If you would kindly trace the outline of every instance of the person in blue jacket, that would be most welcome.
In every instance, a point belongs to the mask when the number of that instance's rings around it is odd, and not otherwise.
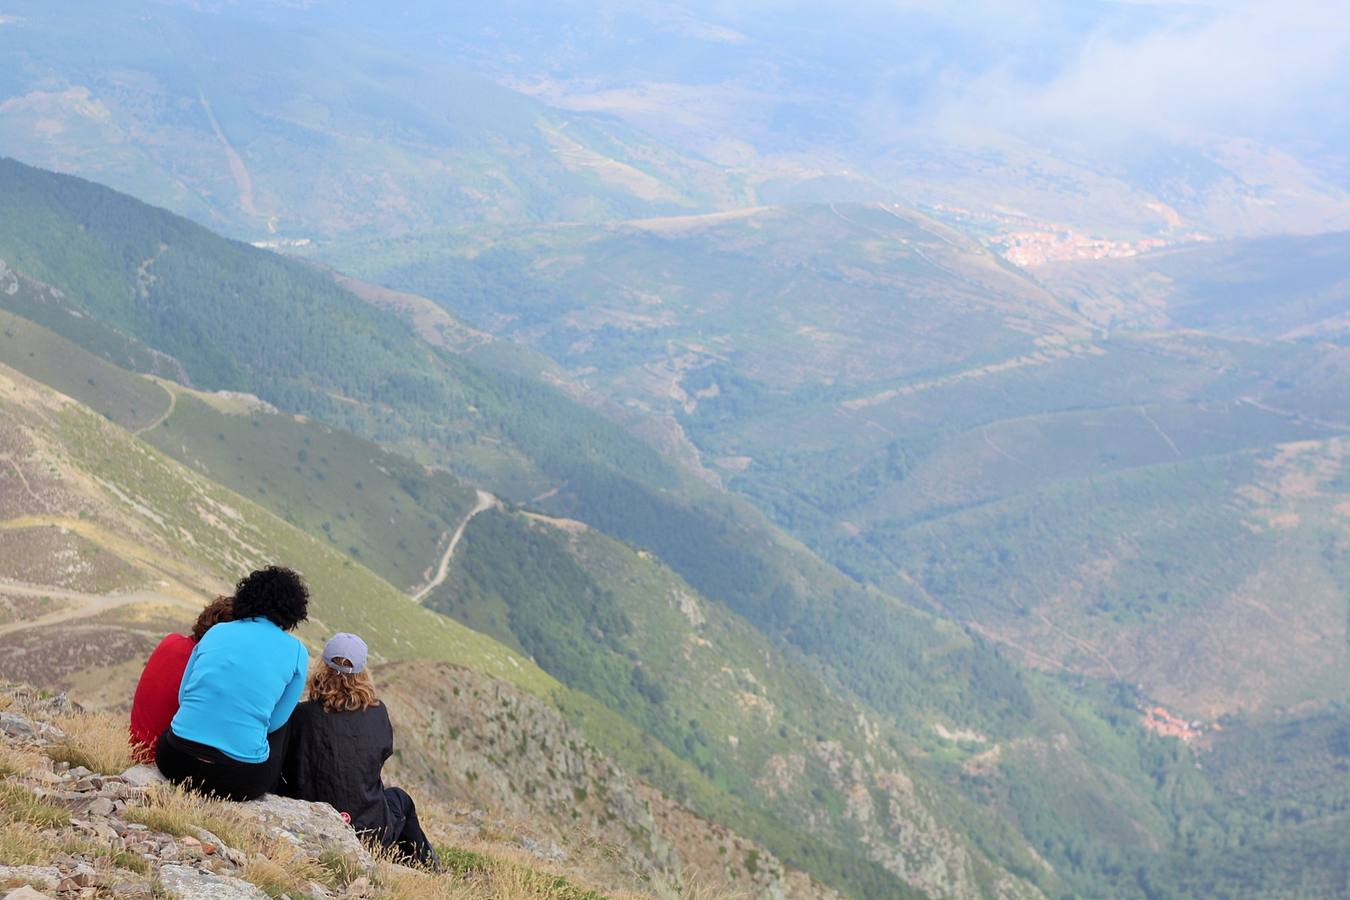
[[[179,691],[179,708],[157,745],[156,764],[171,782],[184,784],[196,791],[238,801],[254,799],[275,788],[286,753],[287,723],[300,698],[308,673],[308,654],[303,644],[289,632],[307,618],[308,590],[300,576],[290,569],[272,566],[251,573],[237,584],[233,599],[233,621],[214,626],[195,647],[187,663]]]

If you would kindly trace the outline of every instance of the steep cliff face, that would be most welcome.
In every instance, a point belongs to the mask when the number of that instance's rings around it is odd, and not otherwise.
[[[625,772],[570,727],[553,707],[504,683],[452,665],[396,663],[379,668],[375,676],[396,727],[395,756],[386,769],[396,780],[432,801],[431,822],[451,833],[505,839],[546,857],[569,861],[602,883],[671,896],[697,888],[761,898],[831,898],[838,895],[787,866],[761,846],[696,815]]]

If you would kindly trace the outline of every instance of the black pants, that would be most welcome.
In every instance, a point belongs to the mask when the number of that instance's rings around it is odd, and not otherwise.
[[[384,790],[386,806],[388,811],[388,823],[382,843],[391,848],[399,855],[427,866],[435,866],[437,861],[432,845],[422,830],[416,814],[415,803],[407,792],[397,787],[389,787]]]
[[[156,749],[156,762],[160,772],[173,783],[182,784],[197,792],[235,801],[252,800],[276,788],[286,753],[287,725],[268,735],[269,755],[266,761],[259,763],[246,763],[233,759],[214,747],[180,738],[169,729],[161,736]]]

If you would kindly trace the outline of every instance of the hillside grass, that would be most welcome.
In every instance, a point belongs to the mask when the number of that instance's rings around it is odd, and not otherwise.
[[[245,496],[338,551],[366,565],[402,590],[416,589],[439,560],[445,541],[474,503],[473,491],[446,472],[431,470],[369,442],[314,421],[261,410],[235,413],[222,411],[209,400],[175,387],[178,396],[174,414],[142,437],[166,453],[210,476],[212,480]]]
[[[110,712],[90,712],[61,717],[53,723],[67,735],[65,739],[47,747],[44,753],[53,760],[67,763],[73,767],[81,766],[101,775],[118,775],[134,763],[125,716]]]
[[[339,889],[362,875],[354,860],[333,852],[312,858],[285,839],[268,834],[242,805],[199,795],[174,785],[158,784],[133,797],[120,816],[169,836],[204,838],[205,831],[246,857],[240,876],[272,897],[309,897],[311,882]],[[387,851],[377,849],[371,879],[377,897],[495,898],[504,900],[634,900],[639,894],[603,892],[554,864],[542,863],[518,847],[478,840],[466,845],[440,844],[441,870],[434,872],[403,866]],[[144,861],[68,832],[72,817],[66,809],[44,800],[14,778],[40,766],[38,755],[0,746],[0,858],[10,865],[45,864],[57,853],[88,853],[106,857],[115,865],[146,874]],[[126,744],[125,724],[120,718],[82,713],[40,717],[67,732],[68,755],[94,759],[119,742]],[[692,888],[685,896],[692,900],[711,900],[718,895]]]
[[[64,410],[55,424],[55,436],[78,468],[101,483],[118,487],[112,500],[150,531],[145,538],[170,550],[176,557],[205,563],[222,588],[256,565],[279,560],[305,574],[313,598],[310,621],[300,632],[309,641],[323,641],[332,630],[349,630],[365,635],[376,653],[387,658],[420,658],[456,662],[492,674],[527,690],[545,695],[557,684],[546,674],[489,638],[424,609],[368,569],[242,497],[201,477],[119,430],[103,424],[76,406]]]
[[[0,309],[0,360],[86,405],[106,418],[131,430],[149,425],[169,409],[170,398],[167,391],[148,380],[129,376],[126,371],[89,352],[79,345],[4,309]],[[0,303],[14,301],[0,292]]]

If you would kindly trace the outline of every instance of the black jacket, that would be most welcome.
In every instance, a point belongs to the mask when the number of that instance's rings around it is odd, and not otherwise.
[[[328,802],[340,812],[349,813],[353,827],[359,831],[374,831],[383,842],[389,821],[381,775],[383,763],[393,753],[393,734],[386,708],[382,704],[352,712],[330,712],[311,700],[297,706],[290,720],[286,761],[283,768],[283,794],[303,800]]]

